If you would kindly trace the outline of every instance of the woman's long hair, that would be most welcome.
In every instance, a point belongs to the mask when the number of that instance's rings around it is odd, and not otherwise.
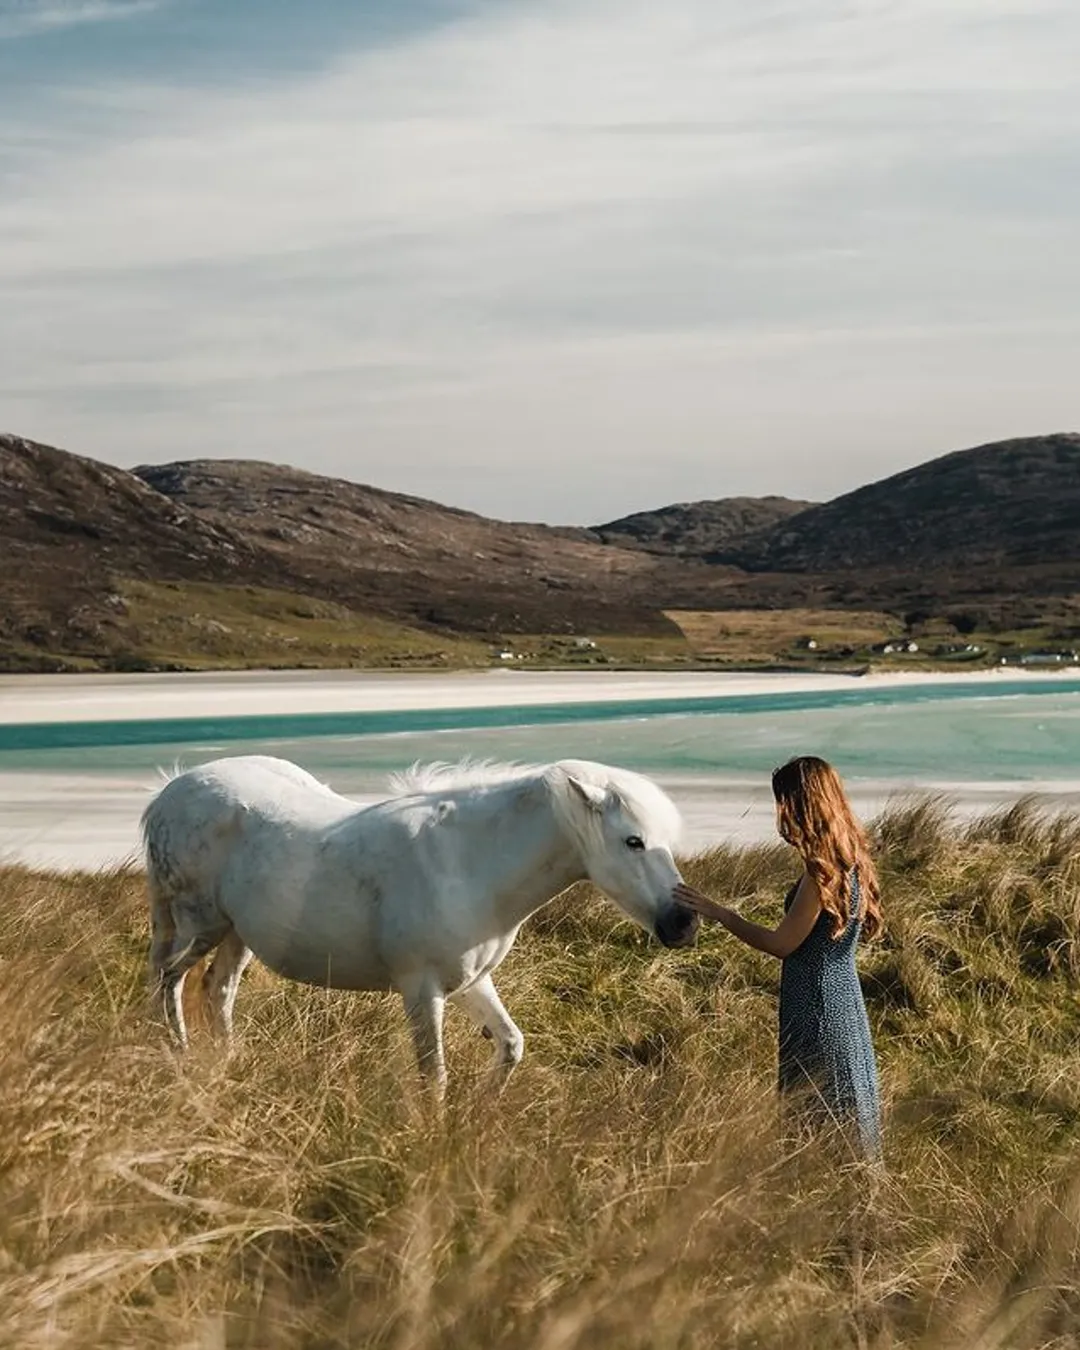
[[[807,871],[819,887],[823,908],[833,917],[832,938],[840,937],[849,921],[848,876],[851,869],[858,868],[860,915],[867,938],[875,938],[882,929],[879,882],[865,831],[853,813],[838,773],[829,763],[815,756],[799,756],[776,769],[772,776],[772,787],[777,809],[777,826],[782,838],[800,853]]]

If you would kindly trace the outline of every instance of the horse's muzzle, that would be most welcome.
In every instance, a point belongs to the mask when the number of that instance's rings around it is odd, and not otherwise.
[[[700,923],[700,918],[697,913],[682,905],[673,903],[662,912],[655,925],[655,935],[665,947],[674,948],[693,946]]]

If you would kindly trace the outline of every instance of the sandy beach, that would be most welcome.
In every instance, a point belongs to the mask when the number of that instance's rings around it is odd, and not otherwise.
[[[256,715],[431,709],[735,696],[783,690],[823,690],[875,685],[992,682],[1003,677],[998,670],[963,673],[919,672],[858,676],[810,673],[643,672],[602,670],[542,672],[497,669],[489,671],[442,673],[373,673],[349,671],[249,672],[105,675],[0,676],[0,724]],[[1030,680],[1061,678],[1056,674],[1030,674]]]
[[[0,677],[0,725],[118,721],[171,718],[489,707],[704,698],[907,683],[983,682],[991,691],[999,672],[893,674],[862,676],[763,673],[533,672],[497,671],[448,674],[374,674],[351,672],[255,672],[110,676]],[[85,772],[52,772],[46,763],[0,770],[0,859],[61,868],[95,868],[137,858],[138,818],[160,778],[152,768],[137,772],[100,771],[92,763]],[[772,837],[772,809],[767,780],[760,778],[656,774],[684,811],[687,850],[698,850],[724,839],[742,842]],[[977,814],[1013,800],[1021,790],[1041,793],[1055,803],[1080,808],[1080,785],[1054,782],[1022,784],[956,782],[929,785],[950,795],[960,815]],[[362,804],[382,796],[386,775],[354,771],[330,775],[331,785]],[[884,780],[854,784],[852,795],[860,812],[870,816],[897,792],[897,783]]]

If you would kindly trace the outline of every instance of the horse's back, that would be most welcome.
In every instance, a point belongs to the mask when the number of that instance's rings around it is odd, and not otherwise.
[[[270,756],[251,755],[227,757],[207,762],[180,775],[169,783],[164,790],[185,780],[223,798],[235,795],[240,800],[265,807],[291,798],[294,793],[320,800],[330,800],[351,808],[349,803],[303,768],[287,760]]]
[[[318,829],[356,808],[352,803],[336,794],[296,764],[267,756],[238,756],[211,761],[174,776],[161,788],[143,814],[142,827],[148,866],[155,879],[167,882],[197,870],[200,874],[223,867],[227,856],[246,836],[256,835],[271,822],[285,823],[300,831]]]

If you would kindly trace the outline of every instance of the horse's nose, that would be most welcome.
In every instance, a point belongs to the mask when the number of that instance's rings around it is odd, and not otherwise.
[[[656,923],[655,931],[658,939],[665,947],[685,947],[693,944],[701,920],[697,913],[678,903],[671,903],[661,914]]]

